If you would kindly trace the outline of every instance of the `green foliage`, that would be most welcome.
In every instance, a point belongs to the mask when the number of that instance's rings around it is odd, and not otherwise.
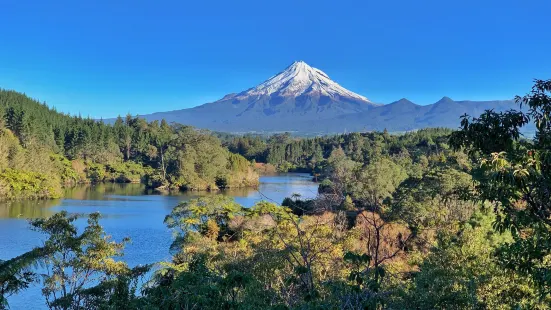
[[[352,197],[363,202],[366,206],[377,207],[381,205],[383,200],[391,196],[392,194],[398,186],[407,176],[403,168],[386,158],[382,158],[372,162],[359,170],[356,180],[349,185]]]
[[[123,163],[119,163],[109,164],[107,167],[112,179],[119,183],[138,183],[147,175],[152,173],[152,169],[149,167],[145,167],[141,164],[130,161],[127,161]]]
[[[448,140],[451,130],[435,128],[437,129],[425,129],[401,135],[390,135],[384,132],[354,133],[327,137],[305,138],[293,138],[288,134],[277,134],[267,139],[257,135],[248,135],[237,137],[225,137],[224,143],[230,151],[240,154],[246,158],[258,162],[273,164],[281,171],[309,171],[316,172],[323,169],[326,161],[334,150],[339,149],[352,161],[363,163],[368,163],[379,156],[397,156],[405,154],[415,160],[422,156],[429,156],[443,152],[447,152],[449,148]]]
[[[64,181],[76,179],[82,170],[93,180],[134,181],[142,178],[157,188],[213,189],[254,185],[257,177],[249,160],[269,162],[282,170],[306,170],[321,180],[318,197],[303,201],[298,194],[285,199],[282,206],[262,201],[247,209],[221,194],[182,202],[164,220],[174,234],[171,263],[163,263],[138,294],[138,283],[149,267],[131,269],[112,258],[122,253],[123,243],[111,242],[99,225],[99,214],[91,215],[86,229],[79,235],[74,225],[76,217],[61,213],[48,219],[32,221],[33,226],[48,235],[45,256],[31,254],[0,263],[1,298],[26,288],[36,278],[28,264],[41,257],[49,272],[43,278],[43,291],[51,308],[60,309],[480,309],[550,309],[551,226],[549,201],[551,166],[549,151],[551,147],[551,81],[537,81],[532,93],[518,100],[529,107],[529,112],[485,113],[478,119],[463,118],[461,130],[429,129],[398,135],[374,132],[305,139],[294,138],[289,134],[278,134],[266,139],[258,136],[225,137],[229,152],[215,136],[189,127],[146,121],[129,116],[117,120],[114,126],[105,126],[109,143],[118,145],[116,151],[98,152],[86,139],[68,148],[64,143],[63,154],[35,141],[48,141],[48,134],[41,137],[27,125],[33,114],[7,105],[4,119],[8,129],[2,131],[0,149],[0,175],[11,184],[32,183],[39,175],[21,176],[22,171],[36,173],[35,167],[45,165]],[[519,128],[533,120],[537,130],[533,140],[520,139]],[[50,158],[29,157],[29,153],[49,149]],[[52,141],[60,148],[55,132]]]
[[[454,309],[548,309],[547,304],[549,300],[539,300],[534,282],[527,278],[500,267],[498,260],[494,255],[494,251],[501,245],[506,244],[511,241],[511,235],[495,233],[492,228],[493,216],[477,213],[473,218],[462,226],[458,233],[440,232],[437,244],[419,266],[420,271],[414,275],[412,286],[406,295],[403,305],[417,309],[448,309],[451,304]]]
[[[551,244],[547,241],[551,240],[551,203],[549,196],[551,189],[551,124],[549,120],[551,116],[551,80],[545,81],[537,80],[531,92],[523,98],[517,97],[517,102],[528,107],[528,113],[513,111],[498,113],[488,111],[478,118],[463,117],[461,130],[452,134],[451,145],[457,149],[465,148],[479,164],[474,174],[479,199],[491,203],[497,216],[495,226],[500,231],[511,231],[514,242],[504,245],[498,253],[503,265],[526,275],[530,275],[540,286],[540,293],[543,298],[551,294]],[[535,124],[536,130],[533,141],[520,139],[520,128],[531,122]]]
[[[18,293],[23,290],[27,289],[31,284],[37,281],[38,275],[32,269],[42,259],[50,253],[44,248],[36,248],[19,256],[6,261],[0,260],[0,309],[9,309],[7,298]]]
[[[196,234],[200,234],[215,240],[231,238],[233,233],[229,227],[229,223],[235,216],[243,214],[243,208],[231,199],[225,196],[218,195],[213,197],[195,199],[181,203],[172,210],[171,214],[164,219],[167,226],[175,231],[175,241],[171,246],[172,251],[179,251],[183,245]]]
[[[327,247],[341,245],[344,237],[340,229],[336,230],[331,225],[334,218],[304,218],[300,220],[290,209],[261,201],[251,208],[246,209],[222,195],[190,201],[182,204],[166,219],[167,225],[176,230],[176,246],[172,248],[175,252],[174,263],[158,273],[154,279],[155,285],[146,291],[146,300],[170,308],[185,308],[192,304],[205,309],[216,309],[221,306],[242,309],[255,309],[263,307],[281,307],[306,305],[311,301],[317,304],[322,284],[317,274],[325,274],[335,267],[335,262],[342,261],[341,251],[326,251]]]
[[[121,256],[124,245],[128,240],[118,243],[114,242],[105,233],[99,223],[100,217],[98,213],[94,213],[89,216],[87,225],[80,234],[74,223],[78,217],[74,215],[70,215],[63,211],[48,218],[29,221],[33,230],[45,234],[47,238],[42,247],[36,248],[29,252],[7,261],[0,261],[0,309],[7,309],[7,297],[29,287],[31,283],[39,282],[43,284],[42,292],[45,297],[47,306],[52,309],[139,309],[139,299],[137,295],[137,290],[140,279],[150,270],[151,266],[140,266],[130,269],[125,263],[112,259],[116,256]]]
[[[78,217],[62,211],[46,219],[38,219],[29,221],[33,229],[48,236],[43,246],[49,254],[43,259],[48,271],[42,275],[44,285],[42,292],[46,299],[47,305],[52,309],[91,309],[95,302],[94,290],[89,289],[96,285],[104,285],[108,281],[112,281],[119,276],[130,276],[132,272],[125,263],[112,259],[116,256],[121,256],[124,245],[128,240],[118,243],[111,241],[105,233],[99,223],[100,215],[96,213],[91,214],[88,219],[88,224],[80,235],[74,223]]]
[[[470,174],[450,168],[438,168],[424,173],[421,178],[411,177],[406,180],[399,185],[388,202],[393,216],[406,222],[408,226],[418,232],[427,228],[441,227],[468,220],[473,212],[478,208],[477,204],[469,200],[472,194],[472,179]]]
[[[165,121],[148,123],[144,120],[127,115],[125,119],[119,117],[112,126],[88,118],[76,117],[63,114],[23,95],[12,91],[0,90],[0,170],[4,179],[0,181],[0,199],[31,198],[48,198],[59,197],[59,185],[68,186],[81,182],[143,182],[152,187],[163,189],[172,188],[198,190],[214,190],[220,188],[258,186],[258,176],[245,158],[227,151],[214,136],[186,126],[170,125]],[[40,184],[44,177],[61,184],[46,189]],[[15,169],[19,175],[14,176],[14,172],[5,169]]]
[[[58,198],[62,196],[61,186],[59,180],[56,180],[45,174],[37,172],[20,171],[8,168],[0,172],[0,196],[10,199],[33,199]]]
[[[175,134],[168,147],[165,158],[167,180],[171,187],[192,190],[216,190],[220,188],[224,188],[254,186],[258,185],[258,176],[253,170],[250,163],[240,155],[233,154],[224,149],[218,139],[206,133],[198,131],[189,127],[178,127]]]
[[[53,198],[60,197],[61,193],[61,186],[57,171],[62,169],[58,168],[54,160],[49,158],[48,154],[44,149],[37,145],[31,145],[26,148],[22,147],[21,143],[13,133],[7,129],[0,128],[0,200],[9,199],[34,199]]]
[[[299,199],[301,195],[297,195],[297,196],[285,198],[282,203],[282,206],[287,207],[290,209],[292,213],[301,216],[305,214],[312,214],[315,210],[316,206],[314,200],[303,200]]]
[[[59,174],[61,179],[62,184],[69,185],[76,184],[82,180],[78,172],[74,169],[70,160],[63,156],[58,154],[50,154],[50,158],[56,170]]]
[[[145,167],[140,164],[130,161],[126,161],[124,162],[114,163],[105,165],[94,163],[88,163],[86,169],[86,176],[89,181],[96,183],[110,181],[108,182],[125,183],[138,183],[148,175],[154,171],[149,167]]]

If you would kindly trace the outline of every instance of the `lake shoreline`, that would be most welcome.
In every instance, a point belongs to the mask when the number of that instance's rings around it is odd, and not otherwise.
[[[297,173],[281,173],[274,176],[261,176],[259,187],[255,189],[246,188],[222,190],[215,192],[193,191],[162,194],[154,193],[142,184],[121,184],[114,183],[77,186],[64,192],[65,198],[52,200],[0,202],[0,239],[4,240],[0,245],[0,260],[15,257],[40,245],[43,239],[42,235],[29,229],[27,218],[44,218],[61,211],[66,211],[72,214],[88,214],[99,211],[102,215],[101,224],[116,242],[128,236],[132,241],[125,249],[125,255],[121,258],[131,266],[141,265],[154,262],[170,260],[169,246],[172,241],[172,234],[164,223],[164,219],[176,205],[183,201],[199,197],[213,195],[224,195],[231,196],[239,204],[245,207],[250,207],[260,200],[269,200],[281,203],[283,199],[297,193],[304,198],[314,198],[317,194],[318,184],[311,181],[310,175]],[[19,294],[9,298],[11,309],[45,309],[43,297],[37,285]],[[86,219],[79,219],[77,223],[79,228],[85,227]]]

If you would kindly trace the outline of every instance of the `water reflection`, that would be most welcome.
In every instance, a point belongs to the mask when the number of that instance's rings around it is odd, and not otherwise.
[[[26,219],[31,218],[47,217],[62,210],[72,213],[89,213],[99,211],[103,217],[100,222],[105,229],[116,241],[129,236],[132,241],[125,249],[124,259],[130,266],[170,260],[169,246],[172,241],[172,233],[163,222],[164,218],[181,201],[200,196],[221,194],[231,196],[240,204],[249,207],[261,200],[270,200],[280,203],[285,198],[297,193],[307,198],[316,196],[317,186],[308,174],[281,174],[283,175],[261,177],[259,189],[232,189],[214,193],[204,192],[186,192],[160,193],[147,190],[141,184],[113,184],[83,185],[67,189],[64,199],[57,200],[0,202],[0,259],[9,259],[30,250],[43,242],[44,236],[30,229]],[[45,309],[39,286],[34,286],[9,299],[12,309]],[[80,230],[85,226],[85,219],[76,222]]]
[[[22,218],[22,219],[47,217],[56,212],[51,212],[51,207],[55,206],[60,204],[61,200],[57,199],[55,200],[43,200],[21,201],[14,201],[0,202],[0,218]]]
[[[107,199],[106,195],[136,196],[150,194],[142,184],[126,184],[106,183],[101,184],[87,185],[81,185],[66,189],[64,197],[72,199],[89,200],[98,200]]]
[[[311,180],[310,176],[306,174],[281,174],[281,175],[261,177],[261,183],[259,189],[249,188],[243,188],[229,189],[218,192],[159,192],[148,189],[142,184],[117,184],[111,183],[81,185],[65,189],[64,198],[55,200],[31,200],[0,202],[0,219],[22,219],[47,217],[61,210],[78,213],[85,213],[98,211],[108,217],[114,217],[116,212],[119,217],[123,215],[122,208],[140,208],[142,210],[152,205],[135,204],[136,201],[152,202],[153,206],[158,205],[168,206],[168,210],[156,211],[165,214],[169,213],[171,208],[181,201],[203,196],[216,195],[220,194],[234,197],[237,202],[248,207],[261,200],[268,200],[281,203],[284,198],[296,194],[306,197],[312,197],[316,195],[317,187]]]

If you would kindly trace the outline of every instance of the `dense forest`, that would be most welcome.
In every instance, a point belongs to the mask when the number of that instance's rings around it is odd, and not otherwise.
[[[148,123],[142,119],[128,116],[124,119],[119,117],[112,126],[87,118],[64,115],[22,94],[12,91],[0,90],[0,199],[37,198],[53,198],[62,195],[61,187],[78,183],[97,182],[142,182],[156,189],[173,189],[210,190],[227,187],[257,186],[258,176],[249,162],[241,156],[231,153],[212,135],[186,126],[169,125],[165,121]]]
[[[250,160],[271,165],[273,170],[284,172],[289,171],[302,171],[318,173],[322,171],[333,151],[340,148],[351,159],[360,163],[367,163],[381,156],[395,156],[402,154],[414,160],[420,160],[420,156],[429,156],[443,152],[450,148],[448,138],[452,130],[444,128],[434,128],[421,130],[400,135],[391,135],[387,132],[377,132],[355,133],[306,139],[294,137],[289,133],[277,134],[267,137],[256,135],[233,136],[225,135],[220,135],[224,145],[232,152],[240,154]]]
[[[283,134],[265,139],[253,136],[224,138],[229,149],[257,162],[267,162],[282,170],[309,170],[320,180],[318,197],[309,201],[295,195],[280,202],[263,201],[248,209],[221,194],[182,202],[166,216],[165,223],[176,234],[170,249],[173,255],[172,261],[132,268],[115,258],[123,253],[126,240],[113,242],[99,224],[100,214],[89,214],[86,230],[78,232],[74,223],[78,216],[61,212],[49,218],[30,220],[31,227],[46,236],[45,245],[0,264],[0,307],[7,307],[7,297],[33,285],[40,285],[49,309],[551,309],[551,201],[551,85],[550,81],[537,81],[531,92],[516,101],[528,108],[528,112],[511,111],[499,113],[487,111],[478,118],[462,117],[459,130],[428,129],[401,135],[386,133],[356,133],[331,137],[299,139]],[[140,149],[133,144],[127,149],[123,143],[117,145],[125,160],[140,158]],[[531,122],[537,125],[533,138],[522,137],[520,129]],[[34,267],[38,261],[49,271],[39,276]],[[27,148],[17,131],[10,138]],[[158,173],[164,173],[162,166],[146,164]],[[157,158],[169,153],[157,146]],[[112,129],[126,126],[121,119]],[[61,154],[71,158],[66,145]]]

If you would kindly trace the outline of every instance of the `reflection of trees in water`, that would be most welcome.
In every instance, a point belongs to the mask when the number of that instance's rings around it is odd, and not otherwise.
[[[107,183],[103,184],[89,184],[79,185],[65,189],[64,194],[64,198],[82,200],[104,200],[106,195],[134,196],[147,194],[144,186],[140,184],[124,184]],[[0,202],[0,218],[20,218],[24,219],[31,218],[42,218],[50,216],[55,213],[51,208],[60,204],[62,199],[56,199],[54,200],[31,200],[9,201]]]
[[[136,184],[130,183],[126,184],[114,183],[100,183],[98,184],[84,184],[66,188],[64,192],[64,198],[68,199],[83,200],[105,200],[110,198],[105,196],[126,196],[157,195],[162,195],[179,196],[183,199],[188,199],[223,194],[221,195],[236,197],[249,197],[258,190],[253,188],[235,188],[212,192],[204,191],[194,191],[180,192],[176,191],[168,192],[160,192],[151,190],[147,190],[143,184]],[[0,202],[0,218],[42,218],[50,216],[56,212],[50,208],[61,204],[61,199],[55,200],[28,200]],[[274,193],[274,190],[278,192],[280,191],[277,185],[264,189],[271,197]]]
[[[257,189],[248,187],[250,188],[238,188],[226,189],[218,191],[174,191],[160,192],[152,190],[148,190],[139,195],[147,194],[162,195],[166,195],[182,197],[182,199],[190,199],[202,197],[206,197],[216,195],[220,195],[236,197],[249,197],[252,193],[257,191]]]
[[[254,188],[234,188],[211,192],[207,191],[158,191],[150,189],[146,189],[143,184],[129,183],[102,183],[98,184],[90,184],[80,185],[65,189],[65,198],[71,199],[88,200],[104,200],[106,195],[121,196],[161,195],[180,196],[188,198],[201,197],[222,194],[226,196],[243,197],[247,197],[257,190]]]
[[[147,194],[144,184],[135,184],[131,183],[127,184],[113,183],[99,183],[97,184],[87,184],[74,186],[65,190],[65,198],[83,200],[101,200],[105,199],[105,195],[137,196]]]
[[[250,188],[239,188],[227,189],[221,192],[226,196],[243,197],[247,197],[251,195],[251,193],[258,191],[256,190],[258,189],[248,187]]]
[[[56,199],[54,200],[30,200],[14,201],[0,202],[0,218],[20,218],[24,219],[29,218],[42,218],[47,217],[56,212],[51,211],[51,207],[59,205],[61,200]]]

